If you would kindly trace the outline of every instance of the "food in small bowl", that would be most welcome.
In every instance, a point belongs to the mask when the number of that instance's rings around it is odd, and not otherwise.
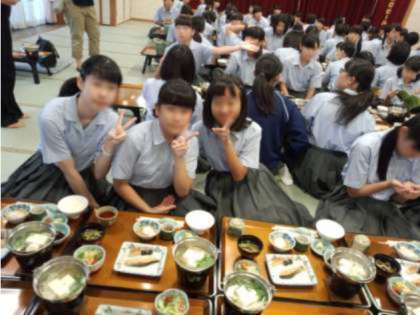
[[[68,219],[67,216],[59,212],[51,212],[47,211],[47,215],[43,218],[41,222],[47,224],[52,224],[59,223],[66,224],[68,223]]]
[[[182,240],[188,238],[197,237],[197,234],[190,230],[187,230],[183,229],[181,230],[180,230],[175,233],[173,239],[175,244]]]
[[[359,234],[354,237],[352,243],[352,248],[365,252],[367,251],[371,244],[370,239],[365,235]]]
[[[39,266],[51,258],[53,243],[55,239],[55,232],[52,226],[47,225],[37,221],[33,221],[31,222],[23,223],[15,227],[9,234],[7,238],[7,247],[15,256],[21,268],[27,271],[32,271],[34,268]]]
[[[239,251],[242,257],[253,259],[255,257],[259,255],[263,248],[263,242],[257,237],[253,235],[243,235],[238,239],[237,244]]]
[[[257,275],[251,273],[241,272],[235,272],[226,276],[224,283],[224,290],[227,304],[226,305],[229,311],[227,313],[255,314],[261,314],[268,306],[272,300],[273,288],[269,283]]]
[[[58,245],[64,242],[64,240],[68,238],[70,235],[71,231],[70,227],[66,224],[62,223],[53,223],[51,225],[54,230],[56,234],[55,235],[54,245]]]
[[[248,259],[241,259],[237,261],[236,261],[233,267],[233,271],[236,272],[247,272],[252,273],[258,275],[260,275],[260,271],[258,266],[256,262],[252,260]]]
[[[116,222],[118,215],[118,211],[115,207],[109,206],[106,206],[95,209],[95,216],[97,221],[101,224],[105,226],[110,226]]]
[[[159,315],[186,315],[189,311],[189,302],[187,294],[183,291],[178,289],[168,289],[159,294],[155,299],[154,305],[156,310]]]
[[[311,239],[309,236],[301,234],[297,234],[299,235],[296,235],[295,240],[296,241],[295,250],[300,252],[304,252],[307,250],[311,243]]]
[[[105,261],[106,251],[102,246],[96,245],[83,245],[74,251],[73,257],[86,265],[89,269],[91,273],[95,272],[100,269],[103,265]]]
[[[375,256],[374,254],[375,265],[377,269],[377,273],[376,280],[379,281],[384,281],[388,278],[393,276],[397,276],[401,270],[401,266],[398,261],[394,258],[388,255],[382,254],[376,254]]]
[[[31,205],[26,203],[15,203],[5,207],[2,211],[2,214],[5,219],[11,224],[16,225],[26,220],[29,215],[31,209]]]
[[[105,233],[105,229],[104,226],[98,223],[89,223],[82,226],[80,230],[79,241],[82,243],[93,243],[97,242],[103,237]]]
[[[316,227],[317,231],[321,238],[330,242],[332,242],[341,239],[345,236],[345,231],[342,225],[338,223],[335,221],[327,219],[321,219],[316,222]]]
[[[334,248],[334,247],[330,242],[323,239],[314,239],[311,243],[311,248],[314,253],[320,256],[324,256],[324,253],[327,251],[333,250]]]
[[[188,227],[194,232],[199,235],[200,235],[204,234],[207,230],[211,229],[215,223],[215,219],[213,215],[206,211],[202,210],[193,210],[188,213],[185,217],[185,221]]]
[[[173,240],[175,232],[176,232],[178,225],[178,224],[175,220],[171,219],[166,219],[166,218],[160,220],[160,238],[163,240]]]
[[[245,222],[240,218],[232,218],[229,220],[228,233],[228,234],[234,236],[238,237],[242,235],[245,228]]]
[[[420,294],[419,289],[416,288],[415,285],[408,281],[400,277],[390,277],[387,281],[387,291],[389,295],[392,300],[401,305],[403,297],[408,294],[415,293]]]
[[[51,259],[40,267],[34,270],[33,287],[35,294],[40,298],[49,314],[79,314],[81,305],[83,304],[84,293],[89,275],[89,271],[87,266],[70,256],[62,256]]]
[[[396,250],[399,256],[403,259],[404,259],[416,262],[420,261],[420,246],[411,242],[399,242],[395,247]]]
[[[160,225],[157,221],[148,219],[141,219],[137,221],[136,221],[134,225],[133,226],[133,230],[136,235],[143,241],[150,241],[156,237],[159,234],[160,230]]]
[[[71,219],[75,219],[79,218],[82,213],[88,208],[88,200],[86,197],[79,195],[71,195],[66,197],[65,197],[60,200],[59,201],[57,205],[59,211],[61,212]]]
[[[40,205],[32,205],[30,211],[29,210],[32,219],[35,220],[40,220],[46,216],[47,214],[46,209],[44,206]]]
[[[281,231],[274,231],[270,233],[269,237],[269,241],[274,250],[281,253],[290,251],[291,250],[295,247],[296,243],[295,239],[289,234]]]

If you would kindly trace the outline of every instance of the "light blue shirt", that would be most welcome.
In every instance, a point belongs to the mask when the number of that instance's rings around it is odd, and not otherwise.
[[[252,86],[255,78],[254,72],[257,59],[254,57],[250,57],[246,50],[241,50],[231,54],[229,58],[225,72],[227,74],[233,75],[239,77],[245,85]],[[267,52],[264,49],[263,54]]]
[[[272,27],[267,27],[265,30],[265,38],[267,45],[267,50],[274,52],[278,49],[283,47],[284,36],[282,35],[280,36],[276,34],[275,35]]]
[[[378,49],[377,54],[376,56],[375,54],[375,64],[380,66],[385,64],[388,62],[387,57],[390,51],[393,44],[394,43],[389,44],[385,39],[385,41],[383,45],[381,41],[381,43]]]
[[[348,161],[343,170],[343,180],[345,186],[358,189],[362,187],[366,184],[370,184],[379,182],[377,171],[380,147],[384,137],[389,131],[383,132],[375,132],[367,134],[357,139],[354,143],[351,149]],[[394,152],[389,163],[386,178],[387,180],[395,179],[401,181],[412,181],[420,185],[419,167],[420,159],[409,160],[400,156]],[[395,192],[394,188],[390,188],[379,192],[375,193],[370,197],[381,200],[389,200]]]
[[[173,6],[169,11],[167,10],[166,10],[164,6],[162,6],[156,11],[154,19],[155,22],[162,23],[166,20],[169,19],[173,21],[174,21],[177,16],[175,15]]]
[[[248,25],[248,27],[259,27],[263,29],[263,30],[270,26],[269,22],[268,21],[265,17],[261,17],[261,18],[258,22],[254,17],[250,17],[250,18],[246,20],[246,22]]]
[[[228,30],[228,27],[231,25],[229,24],[225,25],[224,25],[222,30],[218,35],[218,45],[221,46],[232,46],[240,44],[243,42],[241,36],[241,34],[237,34]]]
[[[101,147],[109,131],[114,128],[119,116],[109,108],[99,112],[93,120],[84,129],[81,124],[77,112],[77,94],[76,96],[56,98],[50,101],[44,108],[40,114],[39,119],[39,124],[41,139],[39,148],[42,154],[44,164],[52,164],[67,160],[74,160],[76,169],[82,171],[91,165],[99,152],[101,151]]]
[[[396,91],[404,90],[410,94],[414,95],[413,94],[420,89],[420,80],[418,80],[407,85],[405,85],[403,79],[398,77],[392,77],[386,80],[386,81],[382,89],[380,94],[380,98],[385,100],[389,93]],[[401,105],[404,103],[396,96],[395,95],[392,99],[392,103],[395,105]]]
[[[301,65],[300,60],[300,55],[294,56],[288,59],[286,59],[283,72],[283,76],[286,84],[288,88],[293,90],[297,92],[304,92],[311,88],[320,88],[322,84],[322,68],[319,62],[313,59],[309,63],[304,66]]]
[[[202,16],[206,9],[206,4],[202,4],[198,5],[198,6],[194,14],[194,16]]]
[[[262,133],[261,127],[256,122],[251,122],[248,127],[238,132],[231,132],[231,139],[234,145],[238,157],[242,164],[246,167],[255,169],[259,169],[260,144]],[[225,153],[222,141],[200,121],[193,126],[193,130],[200,132],[199,133],[199,138],[200,152],[207,160],[213,169],[220,172],[228,172],[230,171],[226,160]]]
[[[382,42],[380,39],[376,38],[375,39],[369,40],[363,40],[362,42],[361,51],[367,51],[371,53],[372,53],[376,60],[376,59],[380,52],[382,44]],[[375,62],[377,65],[378,63],[375,60]]]
[[[299,58],[299,51],[293,48],[289,47],[283,47],[277,49],[274,54],[277,56],[283,65],[284,66],[286,62],[287,59],[292,58]]]
[[[168,43],[172,43],[176,41],[175,24],[173,23],[169,25],[166,36],[166,40]]]
[[[351,59],[347,57],[338,60],[330,63],[327,68],[323,76],[323,85],[328,86],[329,91],[333,91],[336,90],[336,82],[340,73],[341,70],[344,69],[345,64]]]
[[[147,109],[146,120],[151,120],[155,119],[154,114],[153,116],[153,111],[158,100],[159,93],[161,88],[165,82],[164,80],[152,78],[146,80],[143,86],[142,92],[142,96],[146,103]],[[196,96],[197,98],[195,107],[194,112],[191,119],[191,125],[198,121],[202,120],[203,102],[202,98],[200,94],[196,92]]]
[[[374,79],[372,83],[372,86],[382,88],[385,84],[386,80],[390,78],[397,78],[397,72],[400,66],[395,65],[388,61],[385,65],[381,66],[375,70],[375,75]]]
[[[339,36],[335,36],[325,41],[325,44],[323,48],[320,53],[320,55],[325,56],[327,57],[325,58],[332,60],[331,58],[335,58],[336,57],[332,55],[335,53],[335,49],[337,44],[344,41],[344,37]]]
[[[366,110],[353,119],[349,124],[345,125],[339,124],[337,120],[341,105],[337,93],[320,93],[314,96],[309,102],[305,104],[302,114],[307,122],[310,142],[316,146],[324,149],[343,152],[348,154],[355,139],[362,135],[375,130],[375,121],[371,114]]]
[[[169,187],[173,184],[174,170],[175,163],[170,145],[165,139],[161,131],[160,123],[158,119],[138,124],[130,129],[126,140],[122,143],[117,152],[113,162],[111,171],[113,179],[126,180],[132,185],[152,189],[161,189]],[[195,178],[195,174],[199,149],[197,138],[191,138],[187,152],[184,158],[189,178]]]

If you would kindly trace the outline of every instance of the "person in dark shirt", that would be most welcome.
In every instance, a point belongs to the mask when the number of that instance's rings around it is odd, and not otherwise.
[[[255,79],[252,88],[247,92],[248,112],[248,116],[262,127],[262,136],[260,154],[260,159],[263,164],[273,172],[277,170],[279,166],[288,159],[293,159],[305,152],[308,145],[308,138],[304,119],[296,105],[290,100],[282,96],[279,91],[274,88],[278,84],[282,70],[282,65],[278,58],[273,54],[267,54],[260,57],[257,61],[255,71]]]

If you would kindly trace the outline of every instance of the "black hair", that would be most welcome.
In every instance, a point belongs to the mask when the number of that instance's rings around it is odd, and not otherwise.
[[[179,78],[191,84],[192,84],[195,76],[195,64],[193,55],[189,47],[185,45],[174,45],[167,53],[164,58],[161,65],[160,70],[160,78],[166,81]]]
[[[322,24],[325,24],[326,22],[325,18],[321,17],[317,18],[317,21]]]
[[[260,41],[263,41],[265,38],[265,34],[264,30],[261,27],[255,26],[251,27],[249,27],[245,28],[242,34],[243,39],[247,38],[245,37],[250,37],[256,39]]]
[[[341,103],[340,109],[338,113],[337,122],[344,125],[348,125],[353,119],[366,110],[372,103],[374,99],[374,95],[371,91],[371,84],[374,78],[375,72],[374,66],[367,61],[362,59],[352,59],[345,64],[345,70],[349,76],[354,77],[358,84],[357,90],[358,94],[354,96],[343,91],[339,92],[338,97]]]
[[[419,34],[416,32],[409,32],[404,35],[404,37],[405,41],[411,46],[412,46],[416,45],[419,41]]]
[[[300,19],[303,15],[302,12],[298,11],[294,13],[295,18],[296,17],[300,17]]]
[[[84,80],[89,76],[94,76],[98,79],[110,82],[119,85],[122,83],[123,79],[121,71],[119,67],[115,61],[108,57],[103,55],[94,55],[85,60],[82,64],[80,70],[80,77]]]
[[[175,27],[178,26],[185,26],[193,28],[192,27],[192,16],[183,14],[180,14],[175,20]]]
[[[192,19],[192,27],[194,31],[193,39],[198,42],[200,43],[202,42],[201,33],[204,31],[205,27],[205,21],[203,17],[201,16],[193,16]]]
[[[363,31],[367,32],[371,26],[371,22],[370,19],[366,18],[362,19],[362,20],[360,24],[363,30]]]
[[[254,14],[259,12],[263,12],[262,7],[259,5],[253,5],[252,13]]]
[[[372,26],[371,26],[368,31],[368,34],[369,40],[372,40],[376,38],[380,38],[380,34],[379,36],[380,31],[378,27]]]
[[[345,53],[347,57],[352,58],[355,53],[355,48],[354,44],[348,41],[342,41],[344,42],[339,42],[336,46],[336,48],[341,50]]]
[[[315,36],[308,34],[306,34],[302,37],[301,46],[308,48],[316,49],[319,48],[320,42],[319,43],[319,38]]]
[[[363,29],[361,25],[354,25],[349,29],[349,33],[354,33],[359,35],[359,39],[357,43],[356,44],[356,54],[361,51],[362,45],[362,37]]]
[[[311,25],[307,27],[305,31],[305,34],[310,35],[314,37],[317,37],[319,40],[319,32],[318,28],[314,25]]]
[[[349,31],[349,25],[344,23],[340,23],[335,25],[335,34],[341,37],[343,37],[347,35]]]
[[[61,97],[67,97],[72,96],[80,92],[80,89],[78,88],[77,81],[77,77],[73,77],[68,79],[61,85],[58,96]]]
[[[399,32],[401,32],[402,28],[401,27],[398,23],[391,23],[393,24],[388,24],[383,27],[384,35],[382,41],[383,46],[384,44],[388,34],[393,30],[395,30]]]
[[[415,150],[420,151],[420,114],[417,114],[412,118],[402,124],[402,126],[397,127],[388,132],[383,139],[380,147],[378,160],[377,171],[378,178],[382,181],[386,180],[387,176],[388,167],[391,159],[396,148],[399,131],[401,128],[403,126],[408,128],[408,138],[414,141]]]
[[[235,20],[242,21],[243,21],[243,16],[240,12],[234,11],[235,12],[231,12],[228,16],[227,14],[227,21],[230,22]]]
[[[355,56],[356,58],[365,60],[372,64],[374,67],[375,63],[375,58],[373,54],[369,51],[359,51]]]
[[[241,131],[249,126],[249,120],[247,120],[247,102],[245,90],[244,86],[242,82],[238,77],[226,74],[222,74],[212,81],[207,91],[206,98],[204,102],[203,113],[203,122],[205,126],[209,129],[213,128],[217,124],[213,116],[211,107],[212,105],[213,98],[220,96],[224,96],[227,90],[232,96],[240,96],[241,102],[241,110],[239,116],[231,127],[231,131]]]
[[[214,11],[206,10],[203,14],[202,16],[205,20],[207,22],[210,24],[214,23],[217,19],[216,13]]]
[[[405,42],[400,42],[402,43],[395,43],[391,48],[387,57],[388,61],[396,65],[401,65],[406,61],[410,54],[411,50],[411,48],[409,44]]]
[[[267,115],[274,112],[274,93],[275,89],[271,82],[276,77],[281,74],[283,67],[279,59],[273,54],[265,54],[256,61],[255,72],[255,77],[252,89],[255,95],[256,103],[258,110]]]
[[[404,64],[404,66],[399,68],[397,72],[398,77],[401,78],[402,76],[402,72],[403,68],[406,68],[414,72],[420,72],[420,56],[413,56],[409,58],[408,58]],[[420,80],[420,73],[416,75],[416,77],[413,82],[418,82],[416,81]]]
[[[182,107],[189,108],[194,112],[196,101],[196,94],[194,90],[189,83],[181,79],[173,79],[166,82],[160,89],[156,106],[169,105],[173,105]]]
[[[278,14],[276,15],[272,15],[270,23],[274,34],[276,33],[276,29],[279,23],[283,23],[284,25],[284,29],[283,34],[286,34],[288,30],[289,26],[289,20],[287,15],[285,14]]]
[[[314,24],[316,22],[317,16],[315,14],[309,13],[306,18],[306,23],[309,24]]]
[[[283,46],[286,47],[290,47],[295,49],[298,50],[300,49],[300,44],[301,44],[304,33],[300,31],[296,31],[292,30],[286,34],[283,42]]]
[[[189,5],[184,5],[181,7],[180,14],[182,14],[192,16],[194,15],[194,11],[193,11],[191,6]]]
[[[296,23],[292,26],[292,30],[296,31],[300,31],[303,32],[304,30],[302,25],[298,23]]]

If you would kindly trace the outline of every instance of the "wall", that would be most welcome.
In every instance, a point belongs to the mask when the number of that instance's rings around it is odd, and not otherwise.
[[[409,29],[409,30],[416,31],[420,33],[420,0],[413,0],[414,2],[414,4],[412,8],[410,13],[405,22],[405,27]]]
[[[140,19],[153,20],[156,11],[161,5],[162,7],[162,0],[131,0],[131,18],[136,19]]]

